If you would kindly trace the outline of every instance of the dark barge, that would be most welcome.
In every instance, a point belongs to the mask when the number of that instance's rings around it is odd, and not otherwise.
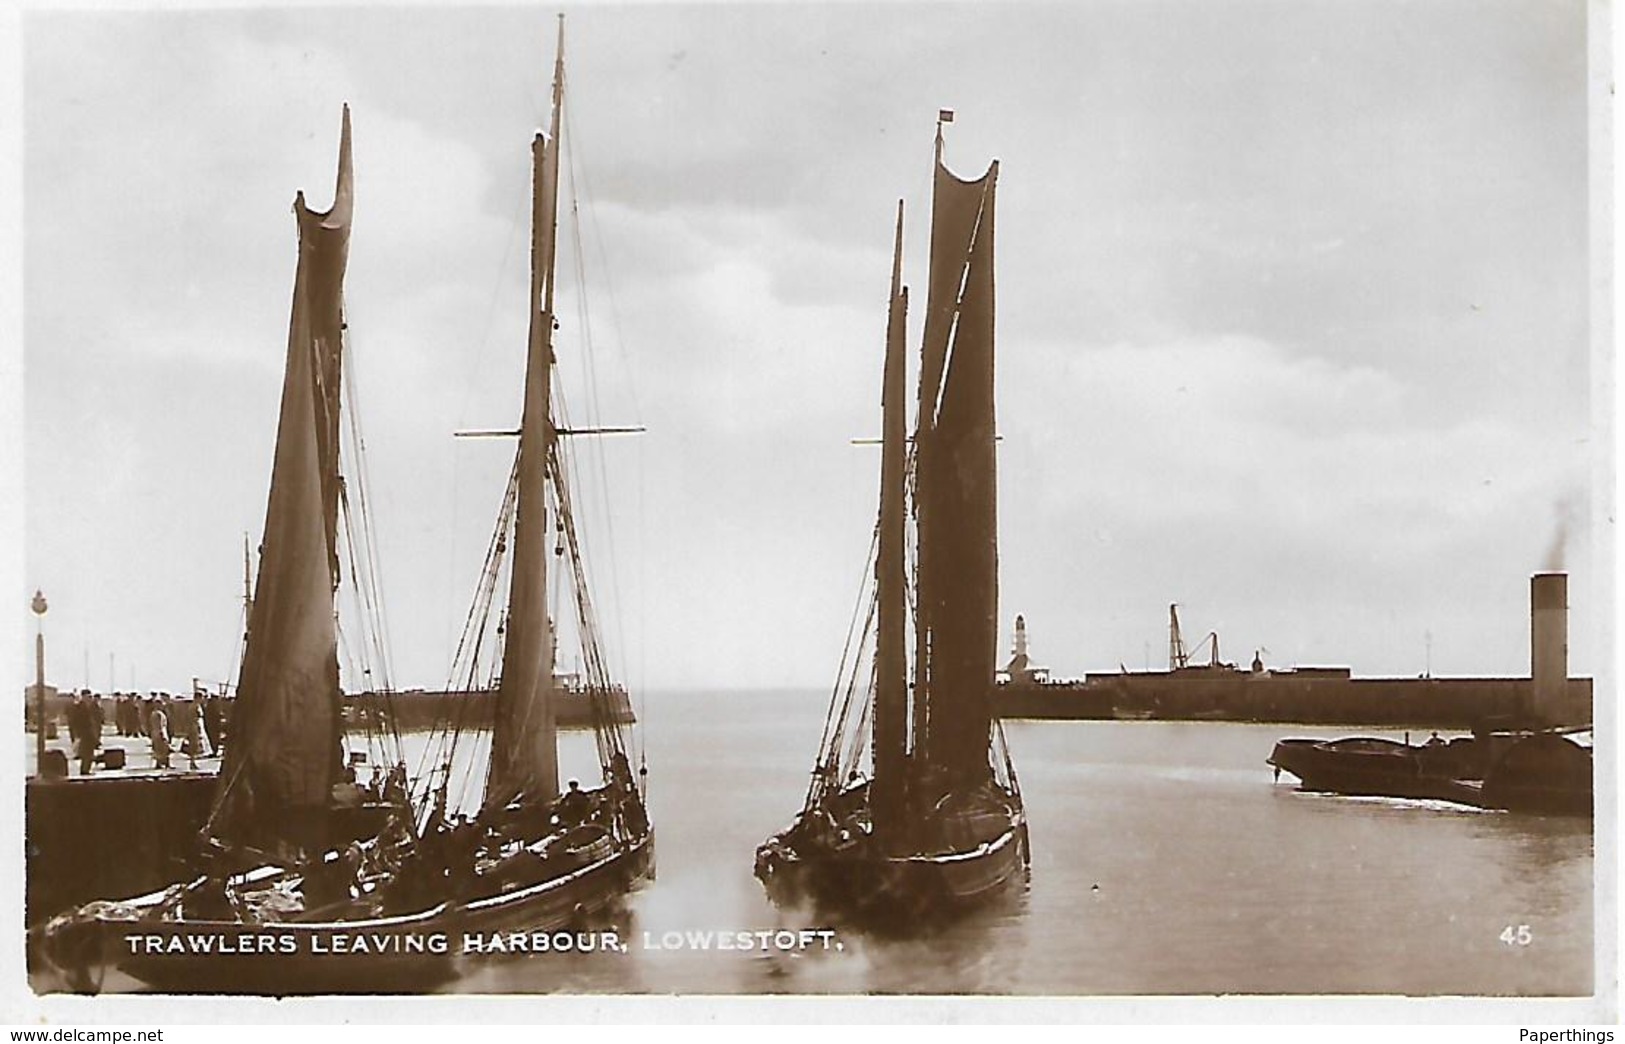
[[[1329,740],[1294,738],[1279,740],[1267,761],[1280,773],[1285,771],[1298,778],[1302,790],[1351,795],[1447,801],[1479,808],[1552,815],[1592,816],[1593,806],[1593,755],[1590,729],[1525,733],[1493,733],[1416,745],[1372,737],[1354,737]]]

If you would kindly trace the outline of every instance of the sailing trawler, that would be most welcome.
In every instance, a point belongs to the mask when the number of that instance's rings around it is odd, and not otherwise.
[[[160,988],[208,992],[239,988],[276,991],[282,983],[258,954],[249,962],[221,961],[234,943],[266,922],[330,921],[362,916],[370,904],[351,887],[363,868],[381,861],[394,838],[409,838],[412,816],[400,786],[367,794],[348,781],[345,748],[366,738],[373,763],[401,765],[398,738],[378,729],[347,737],[343,724],[337,620],[341,551],[354,563],[370,563],[373,555],[352,553],[370,528],[354,519],[341,470],[341,442],[360,444],[341,424],[346,346],[343,290],[354,198],[349,109],[344,107],[334,203],[326,212],[312,211],[299,192],[294,205],[299,247],[282,392],[256,588],[248,616],[231,732],[192,874],[163,889],[134,898],[94,901],[51,920],[41,931],[41,953],[75,991],[96,991],[112,967]],[[300,949],[301,938],[289,935],[287,943],[272,939],[264,957],[276,958],[278,947]],[[369,573],[351,574],[351,585],[376,589]],[[362,651],[382,646],[369,634]]]
[[[1027,824],[1017,777],[998,720],[990,713],[997,640],[997,542],[994,412],[994,207],[997,161],[979,179],[962,181],[942,164],[944,110],[937,126],[928,296],[914,433],[907,435],[905,395],[907,290],[902,286],[902,203],[898,208],[883,373],[880,507],[866,588],[869,608],[848,643],[873,654],[844,657],[808,791],[792,826],[764,842],[756,852],[755,873],[775,901],[788,905],[806,903],[855,920],[911,929],[982,901],[1024,875],[1029,859]]]
[[[527,366],[516,456],[464,641],[465,652],[501,634],[497,721],[491,731],[469,729],[456,713],[433,734],[415,781],[396,747],[388,777],[366,788],[347,779],[333,603],[339,575],[334,511],[346,500],[336,467],[343,279],[352,195],[348,112],[346,108],[336,203],[326,215],[308,212],[299,200],[300,262],[264,544],[230,741],[197,872],[165,889],[126,900],[94,902],[53,920],[43,931],[43,953],[75,990],[97,990],[111,967],[167,992],[272,994],[403,991],[454,975],[466,940],[513,928],[531,935],[571,926],[613,904],[653,869],[653,833],[644,805],[645,769],[635,776],[591,602],[568,478],[575,471],[549,397],[554,360],[554,275],[564,76],[561,23],[548,134],[536,136],[532,150],[532,237]],[[555,721],[555,625],[547,615],[550,549],[566,564],[593,721],[600,784],[560,795]],[[452,779],[485,764],[483,799],[470,815],[451,803]],[[488,627],[499,571],[507,562],[508,606],[497,628]],[[387,711],[365,716],[368,732],[400,740]],[[484,690],[473,654],[462,691]],[[549,549],[549,502],[555,508],[557,545]]]
[[[633,772],[629,730],[617,708],[626,702],[625,690],[611,675],[589,583],[573,480],[579,470],[570,446],[576,437],[639,430],[563,424],[554,394],[558,220],[565,78],[561,16],[549,132],[535,136],[532,149],[532,223],[528,342],[520,428],[517,450],[449,688],[466,694],[495,690],[494,722],[489,735],[471,728],[467,705],[452,703],[434,731],[413,793],[423,817],[418,848],[392,884],[391,901],[407,908],[450,900],[458,927],[478,933],[512,927],[541,931],[573,924],[613,904],[654,871],[653,834],[645,804],[647,766]],[[599,783],[582,789],[574,779],[561,795],[557,711],[561,700],[587,698]],[[473,815],[457,812],[472,763],[463,753],[472,746],[484,757],[483,795]],[[499,679],[481,678],[482,647],[491,636],[501,637]],[[559,633],[573,631],[578,672],[557,673]],[[506,613],[497,616],[494,596],[505,564],[509,574]],[[567,622],[550,618],[548,607],[555,593],[570,608]],[[549,569],[550,556],[566,568]]]

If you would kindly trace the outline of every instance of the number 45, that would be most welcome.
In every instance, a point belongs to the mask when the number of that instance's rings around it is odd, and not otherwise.
[[[1508,945],[1528,946],[1533,938],[1530,926],[1526,925],[1507,926],[1499,936],[1500,941]]]

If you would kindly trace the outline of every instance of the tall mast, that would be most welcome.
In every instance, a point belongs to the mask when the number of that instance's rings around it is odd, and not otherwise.
[[[899,819],[903,801],[904,763],[908,732],[906,638],[908,619],[904,542],[906,521],[906,326],[907,292],[901,285],[903,203],[899,200],[889,303],[882,399],[882,451],[879,538],[876,566],[878,617],[876,656],[876,692],[873,727],[874,791],[872,805],[877,826],[887,826]]]
[[[562,130],[561,116],[564,80],[564,58],[563,14],[559,14],[558,20],[555,67],[553,85],[549,135],[552,140],[552,150],[547,154],[546,203],[545,218],[548,226],[546,238],[544,313],[551,319],[553,313],[554,283],[553,279],[556,250],[558,168]],[[551,367],[552,323],[548,322],[543,337],[549,350],[546,366]]]
[[[533,138],[532,231],[528,345],[524,404],[519,438],[516,516],[507,623],[485,808],[499,808],[521,795],[534,800],[551,801],[558,793],[555,710],[552,697],[553,629],[547,614],[547,463],[557,434],[551,417],[550,392],[553,346],[558,177],[564,73],[563,58],[563,20],[560,16],[549,131]]]
[[[911,738],[914,757],[922,763],[930,757],[930,706],[933,687],[931,675],[932,618],[934,605],[932,521],[935,513],[928,501],[934,484],[925,476],[930,466],[932,442],[930,432],[935,423],[941,381],[955,305],[940,286],[943,281],[940,258],[946,225],[940,219],[943,174],[944,123],[953,122],[952,110],[939,110],[933,145],[932,215],[926,307],[922,341],[915,443],[915,491],[914,508],[916,523],[914,688],[912,708]]]

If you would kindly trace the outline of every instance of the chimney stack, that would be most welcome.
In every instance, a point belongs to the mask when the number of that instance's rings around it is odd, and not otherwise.
[[[1531,717],[1542,725],[1581,724],[1568,720],[1572,715],[1568,705],[1567,574],[1559,572],[1535,573],[1531,579]]]

